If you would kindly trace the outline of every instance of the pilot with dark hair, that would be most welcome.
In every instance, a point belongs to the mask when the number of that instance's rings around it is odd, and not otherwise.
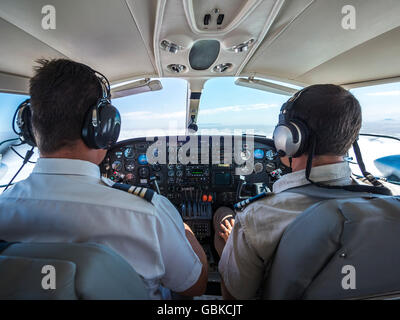
[[[40,152],[40,157],[31,175],[24,181],[18,183],[0,196],[0,232],[2,239],[9,241],[52,243],[56,242],[99,243],[111,248],[124,258],[143,279],[152,299],[170,298],[170,291],[189,296],[203,295],[207,284],[207,258],[201,246],[188,226],[184,224],[178,212],[168,199],[141,188],[135,188],[131,190],[133,194],[111,188],[102,181],[98,165],[102,162],[108,150],[91,145],[98,137],[87,138],[91,134],[86,128],[96,126],[99,114],[92,110],[109,89],[95,71],[84,65],[72,61],[60,59],[48,61],[43,59],[30,82],[31,107],[33,135]],[[103,112],[113,113],[112,108],[104,107]],[[107,130],[108,121],[100,129]]]
[[[237,214],[234,219],[234,212],[228,208],[219,208],[214,217],[214,227],[216,231],[215,246],[221,257],[219,265],[219,269],[222,279],[222,287],[223,297],[227,299],[252,299],[261,297],[261,288],[267,277],[276,248],[287,226],[301,213],[320,200],[304,194],[292,193],[291,189],[306,186],[312,183],[333,186],[347,186],[355,183],[351,177],[352,172],[344,157],[358,137],[362,122],[361,107],[356,98],[348,91],[339,86],[333,85],[315,85],[307,88],[292,99],[296,100],[284,116],[288,119],[296,119],[296,123],[303,124],[308,127],[309,135],[302,147],[303,151],[290,158],[282,156],[282,162],[292,168],[292,173],[283,176],[273,186],[273,192],[262,200],[256,201]],[[313,155],[310,176],[306,171],[308,159],[311,151]],[[328,188],[324,192],[331,192]]]

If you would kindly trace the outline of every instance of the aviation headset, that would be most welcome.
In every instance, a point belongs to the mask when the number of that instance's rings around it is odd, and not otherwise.
[[[307,88],[298,92],[283,105],[279,117],[279,122],[274,131],[273,138],[276,149],[280,156],[286,156],[290,158],[295,158],[300,156],[306,152],[307,144],[310,137],[310,132],[306,124],[301,120],[288,117],[288,115],[293,108],[296,102],[307,89]]]
[[[120,133],[121,123],[121,117],[119,111],[111,103],[110,83],[104,75],[96,71],[85,65],[81,65],[92,71],[100,83],[102,90],[102,95],[95,104],[89,108],[85,116],[81,132],[81,136],[86,145],[92,149],[107,149],[117,142]],[[33,147],[37,146],[33,133],[31,119],[33,115],[29,98],[18,107],[13,120],[13,126],[14,132],[18,134],[21,140]],[[15,129],[15,120],[20,131],[18,133]]]
[[[319,187],[330,189],[342,189],[355,192],[365,192],[386,195],[392,195],[391,191],[385,187],[371,174],[366,170],[358,143],[358,139],[353,143],[353,147],[360,169],[364,176],[373,186],[359,185],[332,186],[317,182],[312,181],[310,178],[313,158],[315,155],[315,150],[317,142],[315,134],[311,132],[306,123],[298,119],[290,117],[290,112],[294,107],[296,102],[308,88],[306,88],[298,92],[283,105],[279,117],[279,122],[274,131],[273,138],[278,155],[281,157],[288,156],[291,163],[292,159],[299,157],[305,153],[308,153],[308,157],[306,169],[306,178],[310,183]]]

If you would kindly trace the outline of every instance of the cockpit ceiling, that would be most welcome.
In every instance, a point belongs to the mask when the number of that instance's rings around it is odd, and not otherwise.
[[[338,84],[368,81],[374,79],[382,79],[400,76],[400,63],[398,63],[400,30],[400,0],[356,0],[350,1],[356,10],[356,30],[346,30],[342,28],[342,7],[351,3],[345,0],[316,0],[306,2],[310,4],[301,11],[300,1],[287,1],[270,32],[257,52],[246,66],[243,72],[247,74],[253,73],[266,74],[307,84],[332,82]]]
[[[31,76],[35,59],[42,57],[65,57],[88,64],[94,68],[101,70],[113,81],[138,76],[155,74],[151,30],[147,30],[141,34],[140,28],[149,28],[154,22],[155,9],[150,5],[156,1],[88,0],[54,0],[50,1],[32,0],[0,0],[0,13],[1,23],[0,40],[2,44],[0,48],[1,57],[0,66],[0,71],[25,76]],[[56,8],[56,30],[43,30],[42,25],[42,7],[50,3]],[[140,25],[135,21],[136,16],[141,18]],[[151,25],[145,21],[152,21]]]
[[[0,76],[15,75],[26,78],[33,75],[34,60],[41,58],[68,58],[85,63],[105,73],[113,83],[141,77],[181,77],[191,79],[221,76],[259,76],[279,79],[302,84],[327,83],[347,84],[380,79],[400,77],[399,53],[400,49],[400,0],[352,0],[351,4],[356,8],[356,30],[346,30],[342,28],[342,7],[351,3],[346,0],[179,0],[54,0],[0,0]],[[217,40],[221,42],[221,50],[213,65],[209,69],[200,71],[190,68],[189,55],[193,42],[206,39]],[[56,30],[43,30],[41,23],[43,18],[42,7],[51,3],[56,9]],[[160,49],[160,42],[166,39],[182,47],[176,54]],[[232,46],[251,39],[256,40],[248,51],[236,53],[231,50]],[[170,72],[169,64],[181,64],[187,67],[184,73],[178,74]],[[232,67],[220,74],[213,71],[215,65],[231,62]],[[206,30],[203,17],[210,12],[212,19]],[[220,26],[216,25],[215,19],[221,13],[226,16]]]

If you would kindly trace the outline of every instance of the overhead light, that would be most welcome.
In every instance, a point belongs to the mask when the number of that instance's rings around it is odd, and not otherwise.
[[[290,96],[294,95],[299,90],[293,88],[261,80],[259,80],[252,78],[238,78],[235,82],[236,85],[265,91],[272,93],[283,95]]]
[[[222,63],[224,64],[220,64],[214,67],[213,70],[214,72],[221,73],[225,72],[229,69],[233,67],[234,66],[230,63]]]
[[[129,83],[117,86],[112,86],[111,90],[112,96],[113,99],[143,93],[153,91],[158,91],[163,89],[162,85],[160,81],[158,80],[152,80],[148,78],[146,79]]]
[[[171,42],[167,40],[162,40],[160,44],[161,49],[165,50],[166,51],[175,54],[179,52],[177,51],[183,50],[183,47]]]
[[[247,41],[234,46],[228,49],[231,51],[236,52],[234,53],[239,53],[248,51],[249,48],[252,47],[255,41],[254,39],[251,39]]]
[[[185,71],[187,69],[186,66],[179,64],[171,64],[167,66],[167,68],[170,72],[177,73],[181,73]]]

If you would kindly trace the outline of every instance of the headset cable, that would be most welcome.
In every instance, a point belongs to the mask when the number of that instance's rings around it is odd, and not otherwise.
[[[20,168],[8,184],[4,190],[3,193],[11,186],[13,182],[16,178],[18,175],[29,161],[34,154],[34,148],[36,147],[32,147],[32,149],[28,151],[27,152],[22,165]]]

